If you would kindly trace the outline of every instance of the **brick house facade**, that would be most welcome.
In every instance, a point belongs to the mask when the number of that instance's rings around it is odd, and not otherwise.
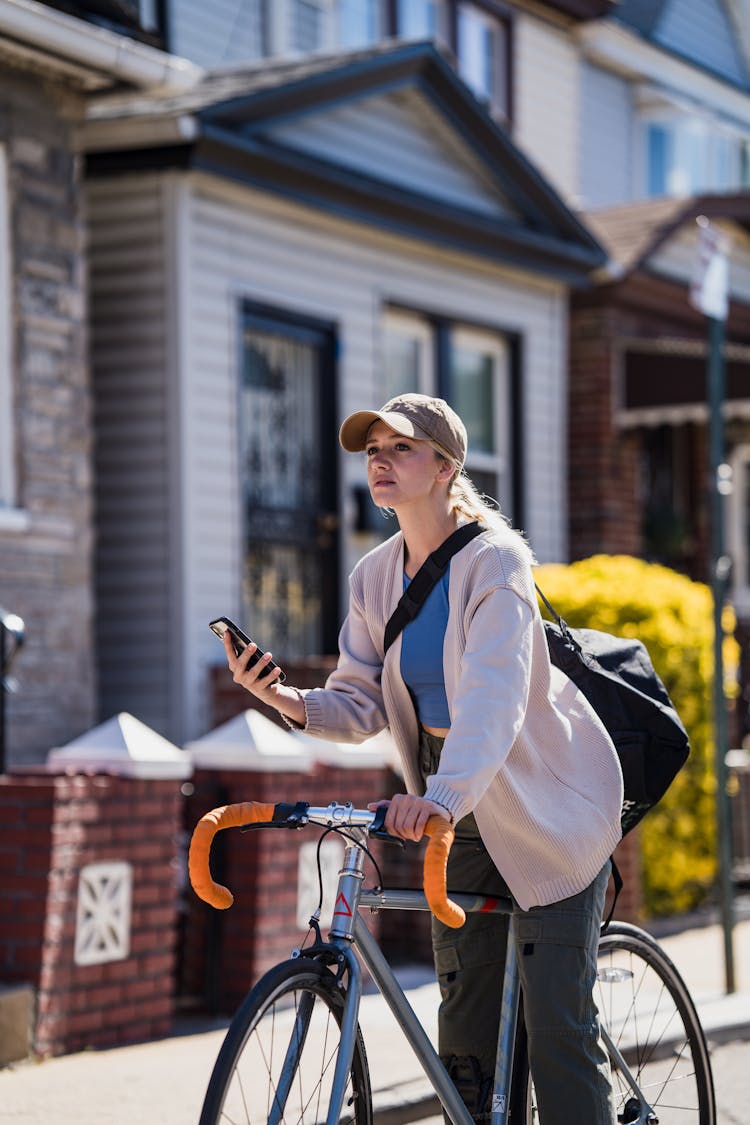
[[[28,644],[17,669],[24,689],[9,700],[9,740],[20,756],[39,754],[91,725],[95,714],[95,678],[91,634],[93,606],[91,553],[92,539],[92,417],[87,358],[84,228],[80,175],[72,134],[82,110],[81,94],[2,63],[3,96],[0,111],[0,146],[4,147],[13,274],[10,296],[12,336],[11,355],[16,504],[0,508],[0,602],[26,622]]]

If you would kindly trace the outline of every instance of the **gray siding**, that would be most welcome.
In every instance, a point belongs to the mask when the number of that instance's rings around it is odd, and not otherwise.
[[[168,0],[168,20],[169,50],[173,53],[190,59],[202,66],[214,67],[256,59],[262,56],[262,0]]]
[[[461,141],[456,132],[421,95],[413,91],[399,91],[345,104],[273,127],[269,134],[277,141],[335,163],[462,208],[507,217],[511,209],[469,146]]]
[[[242,297],[333,322],[339,327],[338,406],[341,417],[360,406],[379,405],[383,399],[380,365],[382,315],[388,302],[519,333],[522,337],[527,501],[526,526],[540,559],[564,559],[566,552],[565,430],[566,288],[556,283],[328,217],[258,193],[200,176],[194,182],[184,234],[188,251],[185,304],[188,335],[183,345],[184,445],[187,454],[181,476],[184,492],[185,736],[197,737],[208,728],[207,685],[209,666],[221,663],[221,652],[206,626],[212,615],[239,613],[243,546],[237,451],[238,311]],[[353,486],[365,481],[362,459],[339,454],[342,479],[342,570],[345,575],[372,540],[353,532]]]
[[[670,0],[656,29],[655,40],[665,47],[678,53],[734,82],[745,84],[747,78],[737,45],[737,41],[722,0]]]
[[[582,63],[581,177],[580,192],[582,209],[606,207],[630,201],[634,198],[633,165],[633,143],[634,131],[631,85],[626,79],[587,63]]]
[[[88,193],[91,278],[91,355],[95,405],[96,551],[97,642],[100,677],[100,714],[103,719],[125,709],[161,733],[171,736],[170,675],[174,654],[170,653],[169,638],[176,624],[171,618],[170,501],[169,459],[171,450],[167,342],[167,299],[164,202],[162,185],[157,177],[90,183]]]

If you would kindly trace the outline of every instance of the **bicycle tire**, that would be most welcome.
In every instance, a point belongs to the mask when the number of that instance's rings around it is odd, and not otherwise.
[[[345,999],[332,972],[321,963],[303,957],[279,964],[268,972],[247,995],[230,1025],[214,1065],[201,1112],[200,1125],[307,1125],[326,1121]],[[340,1120],[341,1125],[372,1125],[372,1101],[368,1066],[361,1031],[357,1028],[353,1059]]]
[[[599,940],[599,962],[595,995],[601,1021],[623,1058],[661,1125],[716,1125],[716,1106],[708,1046],[690,994],[676,967],[654,939],[638,927],[623,923],[612,923]],[[527,1125],[539,1122],[529,1072],[525,1032],[522,1028],[517,1043],[511,1099],[510,1121]],[[622,1072],[613,1063],[612,1080],[617,1122],[626,1125],[645,1120],[640,1100],[635,1097]]]

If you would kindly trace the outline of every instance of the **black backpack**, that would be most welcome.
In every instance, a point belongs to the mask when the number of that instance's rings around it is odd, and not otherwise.
[[[551,662],[565,673],[585,695],[604,724],[615,746],[623,773],[624,791],[621,821],[623,835],[630,831],[662,797],[689,756],[689,738],[644,645],[636,639],[619,637],[597,630],[572,628],[560,617],[537,586],[537,591],[555,620],[544,622]]]
[[[551,662],[565,673],[586,696],[610,735],[620,760],[624,783],[624,797],[621,819],[623,835],[631,830],[661,798],[689,755],[689,741],[687,733],[643,644],[637,640],[620,638],[597,630],[571,628],[556,612],[538,588],[537,591],[555,620],[544,622]],[[478,523],[461,526],[428,559],[413,579],[388,622],[385,631],[386,651],[406,624],[416,616],[431,590],[441,578],[452,556],[483,530]]]

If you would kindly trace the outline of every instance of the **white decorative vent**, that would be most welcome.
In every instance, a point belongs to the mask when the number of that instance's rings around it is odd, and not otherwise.
[[[79,877],[74,960],[77,965],[90,965],[125,959],[130,951],[132,867],[128,862],[107,862],[87,865],[81,869]]]
[[[301,844],[299,855],[298,879],[297,925],[299,929],[307,930],[310,917],[319,904],[319,884],[317,866],[317,842]],[[333,916],[334,899],[338,875],[343,859],[343,847],[338,840],[329,838],[320,846],[320,855],[323,889],[323,903],[320,924],[323,928],[330,926]]]

